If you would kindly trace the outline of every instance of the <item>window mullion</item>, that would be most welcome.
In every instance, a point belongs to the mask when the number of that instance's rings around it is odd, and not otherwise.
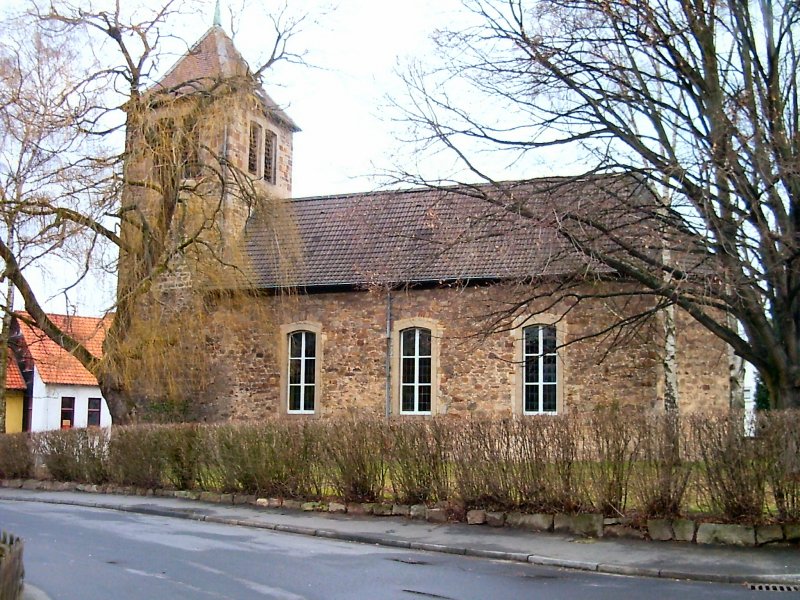
[[[420,351],[419,346],[420,330],[416,328],[415,335],[414,362],[415,366],[414,375],[414,412],[419,412],[419,392],[420,370],[420,361],[419,363]]]
[[[544,402],[544,361],[544,327],[540,327],[538,331],[539,342],[539,351],[538,364],[539,376],[537,384],[538,388],[538,396],[539,400],[537,412],[542,413],[544,412],[543,408]]]
[[[306,399],[306,390],[307,376],[306,372],[308,363],[307,354],[307,341],[308,333],[303,331],[302,338],[302,343],[301,350],[303,358],[302,357],[301,378],[302,385],[301,404],[301,408],[305,413]]]

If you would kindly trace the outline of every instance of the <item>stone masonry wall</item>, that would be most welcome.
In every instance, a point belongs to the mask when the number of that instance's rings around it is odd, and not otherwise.
[[[274,120],[267,118],[259,107],[239,106],[229,117],[227,135],[227,144],[228,160],[243,172],[247,172],[247,162],[248,158],[250,122],[255,120],[264,130],[269,129],[277,135],[277,173],[275,186],[264,184],[268,191],[282,197],[290,197],[292,188],[293,134],[290,129]]]
[[[320,324],[321,377],[318,386],[316,415],[349,414],[384,415],[386,400],[386,338],[387,292],[356,291],[283,297],[263,297],[233,302],[221,300],[212,315],[213,327],[208,336],[215,378],[205,395],[194,402],[192,417],[207,420],[259,418],[286,413],[280,398],[281,372],[287,357],[282,355],[280,326],[303,321]],[[438,367],[439,413],[455,416],[509,416],[519,411],[520,394],[514,394],[519,382],[518,329],[481,336],[481,321],[510,293],[501,286],[449,287],[392,292],[392,319],[431,318],[441,329]],[[564,411],[587,411],[601,404],[642,405],[659,411],[658,385],[661,340],[656,327],[645,325],[618,337],[614,334],[578,341],[609,323],[610,314],[638,308],[617,306],[596,299],[574,307],[558,326],[566,346],[560,350]],[[688,324],[681,324],[679,344],[688,346],[678,353],[683,410],[714,404],[727,404],[727,363],[714,360],[708,349],[719,346],[709,334]]]
[[[689,315],[683,311],[676,311],[676,318],[678,377],[678,387],[680,392],[679,407],[682,412],[688,412],[700,410],[726,410],[730,404],[730,393],[729,348],[723,341],[712,335]]]

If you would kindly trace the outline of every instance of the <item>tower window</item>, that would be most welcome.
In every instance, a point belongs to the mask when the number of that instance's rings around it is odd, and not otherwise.
[[[272,130],[267,130],[265,135],[264,150],[264,168],[263,179],[271,184],[276,184],[276,171],[277,163],[276,159],[277,153],[277,136]]]
[[[261,153],[263,131],[261,126],[256,123],[250,122],[248,153],[248,171],[253,175],[258,176],[260,172],[258,172],[261,161],[260,157]]]
[[[183,177],[187,179],[195,179],[201,176],[200,153],[200,144],[199,131],[196,125],[188,121],[184,126],[180,160],[181,164]]]

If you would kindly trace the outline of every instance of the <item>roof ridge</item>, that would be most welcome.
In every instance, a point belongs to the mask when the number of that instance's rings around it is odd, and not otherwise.
[[[593,173],[578,175],[552,175],[523,179],[516,179],[493,181],[478,183],[457,183],[445,185],[434,185],[404,188],[395,188],[377,189],[357,192],[297,197],[291,198],[291,202],[299,202],[334,199],[358,198],[371,195],[389,194],[423,193],[435,191],[448,191],[460,188],[482,188],[494,185],[502,186],[516,184],[520,185],[538,183],[536,182],[563,181],[585,182],[594,179],[603,179],[607,177],[630,177],[631,173]]]
[[[90,319],[96,320],[100,322],[104,321],[107,316],[94,316],[86,315],[68,314],[49,312],[45,313],[48,318],[57,317],[71,318]],[[20,314],[30,317],[30,313],[26,311],[16,311]]]
[[[221,31],[226,37],[229,37],[222,27],[216,25],[212,25],[198,38],[196,42],[177,58],[170,68],[153,84],[157,86],[162,82],[168,78],[186,58],[192,55],[205,40],[208,37],[217,29]],[[240,59],[247,63],[237,50]]]

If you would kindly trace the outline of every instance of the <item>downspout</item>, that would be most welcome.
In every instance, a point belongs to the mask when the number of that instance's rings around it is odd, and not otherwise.
[[[228,148],[228,124],[226,119],[223,130],[222,151],[222,159],[221,163],[222,173],[222,179],[221,198],[223,209],[221,212],[222,221],[219,228],[220,232],[225,232],[226,213],[230,210],[227,192]],[[222,241],[223,245],[226,242]]]
[[[385,335],[386,341],[385,380],[385,415],[387,418],[391,416],[392,384],[391,378],[392,356],[392,298],[391,287],[387,290],[386,313],[386,331]]]

